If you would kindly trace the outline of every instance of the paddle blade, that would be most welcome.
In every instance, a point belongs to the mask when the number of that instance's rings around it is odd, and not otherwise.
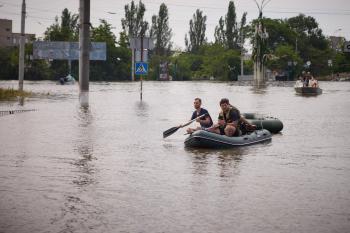
[[[180,127],[173,127],[163,132],[163,138],[165,138],[171,135],[177,131]]]

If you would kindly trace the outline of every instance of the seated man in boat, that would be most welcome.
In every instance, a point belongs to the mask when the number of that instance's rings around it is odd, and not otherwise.
[[[187,131],[188,133],[192,133],[197,130],[202,129],[208,128],[212,126],[213,124],[212,120],[209,113],[206,109],[202,108],[201,107],[202,102],[200,98],[195,98],[194,101],[194,106],[195,110],[192,115],[191,120],[192,120],[204,114],[206,114],[206,115],[196,120],[200,125],[202,127],[192,128],[188,128]]]
[[[208,129],[208,131],[223,135],[230,136],[228,137],[239,136],[241,133],[240,128],[241,124],[243,124],[251,129],[255,129],[256,128],[253,124],[252,126],[243,116],[242,117],[239,110],[230,104],[228,99],[227,98],[223,98],[220,102],[221,111],[219,114],[218,119],[218,123],[213,126],[212,128]]]

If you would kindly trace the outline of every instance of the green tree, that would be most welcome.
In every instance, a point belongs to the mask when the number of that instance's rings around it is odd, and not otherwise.
[[[284,71],[288,71],[289,78],[290,80],[294,80],[302,68],[303,62],[299,55],[295,51],[293,46],[291,45],[280,45],[275,49],[274,56],[271,55],[268,57],[267,66],[268,67],[273,70]]]
[[[225,20],[226,26],[226,30],[225,32],[227,40],[227,44],[228,48],[232,49],[236,49],[238,48],[237,41],[238,37],[238,33],[236,17],[237,17],[236,14],[235,6],[233,1],[230,1],[229,4],[228,11]]]
[[[128,47],[128,39],[126,33],[123,31],[122,30],[119,34],[119,39],[118,43],[121,47],[126,48]]]
[[[216,80],[237,80],[237,75],[239,70],[240,62],[240,55],[238,51],[229,49],[228,51],[225,46],[215,43],[213,44],[208,44],[202,45],[196,53],[190,53],[190,52],[178,54],[175,56],[171,57],[173,76],[178,80],[196,80],[213,78]],[[174,73],[176,68],[176,75]]]
[[[152,25],[150,33],[150,37],[154,37],[156,41],[155,46],[155,53],[158,55],[165,55],[169,54],[172,45],[171,41],[172,31],[169,26],[169,20],[168,9],[167,7],[163,2],[160,6],[158,16],[154,15],[153,14],[152,21]]]
[[[324,35],[322,31],[319,27],[317,21],[312,17],[301,14],[297,16],[287,19],[286,22],[289,26],[296,36],[297,42],[297,50],[304,62],[311,61],[310,71],[316,75],[323,74],[327,69],[327,62],[332,52],[329,43]]]
[[[185,38],[185,44],[187,48],[187,50],[192,52],[196,52],[199,50],[200,46],[206,43],[205,30],[206,32],[206,21],[207,17],[204,15],[203,17],[203,12],[198,9],[197,9],[195,14],[193,14],[193,18],[191,19],[189,23],[190,27],[189,32],[189,41],[186,33]]]
[[[245,11],[243,14],[240,22],[237,22],[236,8],[233,1],[230,1],[229,4],[227,13],[224,20],[220,17],[218,26],[216,26],[214,35],[215,39],[215,43],[218,43],[223,45],[230,49],[241,49],[244,43],[246,36],[247,29],[246,26],[246,18],[247,14]]]
[[[92,41],[99,42],[106,42],[107,52],[107,57],[106,61],[91,61],[91,80],[107,81],[120,80],[126,80],[129,78],[130,62],[129,62],[131,58],[129,49],[121,46],[117,47],[116,37],[111,30],[112,29],[111,25],[105,20],[101,18],[99,26],[92,29]]]
[[[48,27],[44,33],[44,40],[49,41],[78,41],[79,34],[78,25],[78,14],[72,14],[66,7],[62,12],[61,18],[61,22],[59,24],[58,16],[55,17],[55,23]],[[51,62],[51,75],[50,79],[58,79],[59,77],[66,76],[68,72],[68,62],[61,60],[55,60]],[[78,62],[72,62],[72,70],[77,71],[77,66]],[[77,76],[77,72],[73,73]]]
[[[225,20],[224,22],[223,17],[220,17],[219,21],[219,25],[215,27],[214,37],[215,39],[215,43],[218,44],[225,46],[227,42],[226,41],[225,24]]]
[[[76,14],[72,14],[66,7],[62,12],[61,19],[61,23],[59,23],[57,15],[55,18],[55,23],[47,28],[44,34],[45,35],[44,39],[48,41],[77,41],[79,34],[78,26],[77,25],[79,16]]]
[[[142,2],[141,0],[140,0],[138,5],[135,5],[134,1],[132,0],[133,1],[129,4],[125,5],[125,16],[126,17],[121,20],[123,30],[128,38],[131,37],[144,37],[148,28],[148,22],[143,19],[144,18],[144,14],[146,10],[145,6]]]
[[[0,79],[3,80],[7,80],[14,79],[18,78],[18,48],[12,47],[14,48],[8,47],[3,47],[5,48],[0,47],[0,68],[1,66],[0,73]]]

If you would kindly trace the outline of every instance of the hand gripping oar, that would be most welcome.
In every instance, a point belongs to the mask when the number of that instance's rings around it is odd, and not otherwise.
[[[202,114],[204,115],[199,116],[192,120],[180,126],[173,127],[163,132],[163,138],[165,138],[171,135],[176,132],[179,128],[182,128],[189,125],[193,122],[200,118],[204,117],[207,114]]]

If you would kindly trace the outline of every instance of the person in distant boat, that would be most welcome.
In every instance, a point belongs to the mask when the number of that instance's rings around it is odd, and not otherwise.
[[[303,84],[303,88],[305,86],[306,76],[306,72],[304,71],[303,70],[301,76],[302,78],[301,80]]]
[[[305,85],[303,86],[308,87],[310,86],[309,81],[310,83],[311,76],[310,72],[307,72],[305,79]]]
[[[65,82],[63,77],[59,78],[59,81],[62,86],[64,83]]]
[[[228,137],[238,136],[242,133],[240,129],[241,125],[245,125],[247,128],[252,129],[256,129],[256,126],[251,124],[241,115],[239,110],[235,107],[230,104],[228,98],[224,98],[220,100],[220,105],[221,111],[219,114],[218,119],[218,123],[213,126],[212,128],[208,129],[208,131],[223,135],[230,136]]]
[[[318,86],[318,82],[311,74],[311,78],[309,82],[309,86],[312,87],[317,88]]]
[[[202,127],[192,128],[188,128],[187,131],[188,133],[192,133],[197,130],[202,129],[210,128],[213,124],[213,122],[209,113],[207,110],[201,107],[202,101],[200,98],[195,98],[194,101],[194,106],[195,110],[192,115],[191,117],[191,121],[192,120],[204,114],[206,114],[206,115],[196,120],[200,125]]]

